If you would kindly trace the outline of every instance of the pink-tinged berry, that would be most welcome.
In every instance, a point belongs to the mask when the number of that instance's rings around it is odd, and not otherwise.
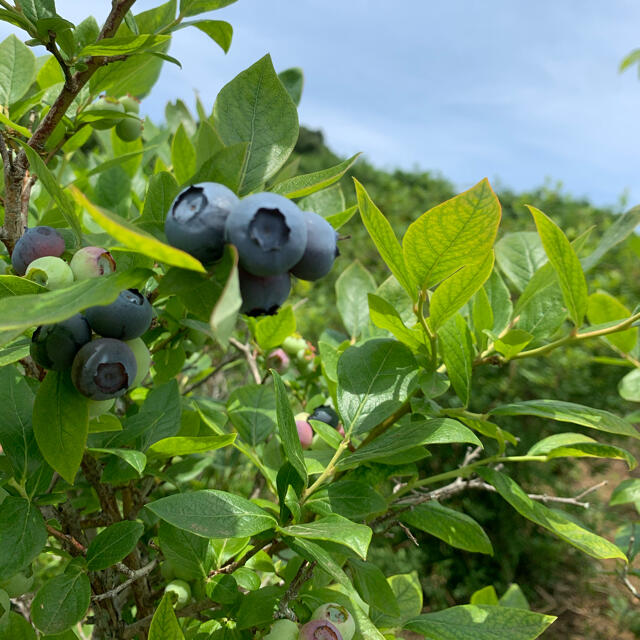
[[[305,420],[296,420],[296,426],[301,445],[303,449],[308,449],[311,445],[313,437],[313,431],[309,423]]]

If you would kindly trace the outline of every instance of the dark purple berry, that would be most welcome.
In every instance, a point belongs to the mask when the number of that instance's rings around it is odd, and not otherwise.
[[[31,356],[35,362],[44,368],[60,371],[71,367],[74,357],[82,346],[91,340],[91,329],[85,317],[79,313],[70,318],[56,324],[39,326],[33,334],[30,349]]]
[[[93,400],[104,400],[122,396],[131,385],[137,374],[137,366],[135,357],[130,347],[120,340],[108,338],[100,338],[86,344],[78,351],[73,362],[71,375],[74,385],[80,393]]]
[[[121,292],[114,302],[108,305],[101,305],[88,308],[84,312],[92,329],[98,334],[105,337],[129,340],[139,337],[145,333],[151,324],[153,313],[152,307],[146,298],[136,289],[130,289]]]
[[[251,316],[271,315],[275,314],[288,297],[291,285],[289,273],[266,277],[255,276],[239,268],[239,281],[242,300],[241,313]]]
[[[323,422],[333,427],[333,428],[337,428],[339,423],[339,417],[335,410],[331,406],[323,405],[316,408],[309,417],[309,420],[315,420]]]
[[[54,228],[47,226],[38,226],[27,230],[15,245],[11,258],[14,271],[21,276],[25,274],[27,266],[37,259],[46,256],[60,257],[65,250],[65,243],[63,237]]]
[[[305,251],[300,261],[290,270],[291,274],[303,280],[312,281],[320,279],[329,273],[338,254],[337,241],[338,235],[329,222],[315,212],[303,211],[307,227],[307,243]]]

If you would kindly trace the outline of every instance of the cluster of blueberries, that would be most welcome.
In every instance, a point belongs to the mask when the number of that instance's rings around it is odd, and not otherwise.
[[[165,231],[168,243],[198,258],[204,265],[210,265],[221,258],[225,244],[230,243],[237,248],[239,256],[239,278],[242,301],[241,312],[250,316],[271,315],[286,301],[291,289],[291,275],[304,280],[318,280],[329,272],[337,255],[337,233],[325,219],[316,213],[301,210],[295,203],[283,196],[267,192],[256,193],[240,199],[223,184],[204,182],[185,188],[174,200],[165,221]]]
[[[269,633],[265,636],[264,640],[352,640],[355,633],[355,621],[347,609],[337,603],[327,603],[317,608],[312,614],[311,620],[299,628],[295,622],[287,619],[278,620],[272,626]]]
[[[43,368],[58,371],[70,369],[73,383],[79,392],[93,401],[110,401],[122,395],[131,387],[136,385],[145,377],[150,365],[150,354],[141,336],[146,332],[152,321],[153,311],[149,301],[136,289],[121,291],[114,303],[91,307],[59,323],[41,326],[33,333],[30,350],[33,360]],[[43,226],[28,229],[17,243],[12,254],[12,267],[15,272],[51,289],[67,286],[73,282],[112,273],[116,266],[112,256],[106,249],[90,246],[77,250],[68,265],[61,257],[65,250],[64,239],[54,228]],[[100,337],[92,339],[92,332]]]

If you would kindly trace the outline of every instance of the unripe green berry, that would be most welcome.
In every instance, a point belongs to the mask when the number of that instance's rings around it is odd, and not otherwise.
[[[298,640],[298,627],[296,623],[287,619],[280,619],[273,623],[268,634],[264,636],[264,640]]]
[[[317,608],[312,614],[312,620],[318,620],[327,621],[333,624],[340,632],[342,636],[342,640],[352,640],[355,633],[355,622],[353,617],[345,607],[336,603],[327,603]]]
[[[167,584],[164,590],[166,593],[175,594],[175,601],[179,607],[186,605],[191,598],[191,588],[189,584],[183,580],[176,579]]]
[[[137,374],[130,386],[131,387],[139,386],[147,375],[151,365],[151,355],[149,350],[144,341],[140,338],[136,338],[125,342],[133,352],[136,359],[137,367]]]
[[[143,130],[143,125],[141,120],[130,118],[124,118],[119,122],[117,124],[115,130],[118,137],[125,142],[132,142],[140,138]]]
[[[67,287],[73,283],[74,279],[72,270],[66,262],[60,258],[51,256],[46,256],[37,259],[30,263],[26,270],[25,277],[51,290]]]
[[[140,110],[140,100],[133,96],[129,94],[118,99],[121,105],[122,104],[124,108],[127,113],[131,113],[138,114]]]

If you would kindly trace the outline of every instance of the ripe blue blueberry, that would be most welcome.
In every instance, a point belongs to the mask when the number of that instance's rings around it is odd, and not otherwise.
[[[36,363],[46,369],[63,370],[71,367],[74,358],[81,347],[91,340],[91,329],[85,317],[79,313],[63,321],[50,325],[39,326],[33,334],[30,349],[31,356]]]
[[[255,193],[243,199],[233,209],[226,221],[226,236],[228,241],[238,249],[240,265],[247,271],[257,276],[272,276],[284,273],[298,263],[304,254],[307,243],[307,227],[303,213],[296,204],[284,197],[273,193]]]
[[[11,259],[13,268],[16,273],[21,276],[25,274],[27,266],[36,259],[46,256],[53,256],[57,257],[61,256],[65,249],[64,239],[54,228],[47,226],[38,226],[25,231],[24,235],[19,239],[14,248]]]
[[[224,185],[211,182],[205,182],[190,186],[181,192],[173,202],[165,221],[165,232],[169,244],[185,251],[205,264],[213,263],[221,258],[225,242],[225,223],[230,211],[238,202],[237,196]]]
[[[285,273],[268,277],[255,276],[239,267],[239,281],[242,300],[241,313],[251,316],[274,315],[286,300],[289,294],[291,285],[289,273]]]
[[[329,620],[312,620],[300,628],[299,635],[299,640],[344,640],[339,630]]]
[[[73,361],[71,374],[73,383],[78,391],[85,396],[93,400],[106,400],[124,395],[137,375],[136,359],[131,349],[122,341],[110,338],[99,338],[84,345],[78,352]]]
[[[339,417],[335,410],[331,407],[326,405],[323,405],[316,408],[309,417],[309,420],[315,420],[323,422],[337,429],[339,422]]]
[[[91,307],[85,310],[85,314],[93,331],[104,337],[115,338],[123,340],[131,340],[139,337],[145,333],[151,324],[153,313],[150,303],[137,289],[129,289],[121,292],[116,300],[111,304]]]
[[[300,261],[290,270],[292,275],[303,280],[312,281],[320,279],[329,273],[336,258],[339,254],[337,247],[338,234],[327,220],[314,212],[303,211],[307,227],[307,243],[305,251]]]

